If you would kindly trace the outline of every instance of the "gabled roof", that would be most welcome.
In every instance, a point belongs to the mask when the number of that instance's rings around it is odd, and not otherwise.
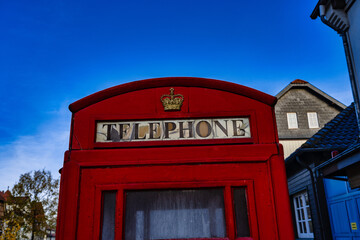
[[[8,189],[6,192],[2,191],[0,191],[0,201],[2,201],[6,202],[8,197],[10,196],[10,192]]]
[[[340,109],[341,110],[347,107],[343,104],[327,94],[322,91],[306,81],[299,79],[297,79],[293,81],[283,89],[276,95],[276,98],[279,99],[292,89],[300,89],[298,88],[306,89],[311,92],[315,94],[335,107]]]
[[[315,7],[310,16],[312,19],[316,19],[320,14],[319,11],[319,7],[320,5],[324,5],[331,4],[334,10],[335,9],[342,9],[346,6],[346,2],[343,0],[332,0],[331,2],[328,0],[319,0]]]
[[[286,159],[287,161],[295,157],[302,152],[309,151],[324,150],[337,150],[342,151],[349,147],[357,141],[359,133],[356,117],[354,102],[352,104],[337,115],[334,119],[329,122],[321,129],[314,135],[309,139],[299,148]]]

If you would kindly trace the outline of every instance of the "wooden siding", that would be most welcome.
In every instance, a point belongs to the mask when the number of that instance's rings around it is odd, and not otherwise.
[[[307,191],[308,196],[309,198],[309,202],[313,224],[314,235],[314,239],[320,239],[321,234],[321,230],[320,226],[319,217],[316,211],[316,205],[313,188],[312,186],[310,174],[308,170],[304,169],[302,170],[296,174],[288,178],[288,183],[290,199],[291,205],[292,203],[293,204],[292,198],[295,194],[305,191]],[[294,221],[295,222],[294,212],[292,212]],[[292,205],[292,209],[295,207]],[[296,226],[293,227],[296,228]]]
[[[307,191],[313,224],[314,235],[314,239],[319,240],[324,240],[331,239],[331,235],[329,219],[327,211],[326,201],[325,197],[319,198],[319,203],[320,209],[316,210],[317,208],[316,198],[311,180],[310,172],[306,169],[303,169],[291,176],[288,176],[288,185],[291,205],[293,217],[293,221],[295,222],[294,212],[293,207],[294,209],[292,198],[295,194],[305,191]],[[316,181],[316,185],[317,191],[319,196],[325,196],[324,193],[324,187],[322,179],[318,178]],[[321,227],[320,217],[322,220],[322,225],[323,231]],[[309,166],[312,168],[315,166]],[[293,227],[296,229],[296,226]]]

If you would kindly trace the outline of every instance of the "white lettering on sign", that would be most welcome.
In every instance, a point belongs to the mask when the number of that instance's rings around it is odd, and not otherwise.
[[[96,137],[96,142],[119,142],[142,141],[176,140],[190,140],[213,139],[246,138],[250,138],[251,136],[250,131],[249,118],[231,118],[227,119],[197,119],[175,120],[142,121],[106,121],[97,122]]]

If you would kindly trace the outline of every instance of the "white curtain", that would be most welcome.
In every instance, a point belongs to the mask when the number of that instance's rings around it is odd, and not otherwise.
[[[126,195],[126,212],[125,235],[125,240],[173,239],[188,238],[208,238],[225,237],[226,233],[224,210],[223,189],[217,188],[215,189],[170,190],[150,191],[129,191]]]

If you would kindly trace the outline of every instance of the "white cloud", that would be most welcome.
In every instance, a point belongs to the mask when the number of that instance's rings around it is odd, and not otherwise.
[[[51,120],[44,123],[40,126],[40,130],[36,134],[28,136],[20,136],[13,142],[6,145],[0,146],[0,174],[1,178],[0,185],[0,190],[6,190],[8,186],[11,188],[18,180],[21,174],[34,170],[45,169],[51,171],[54,178],[58,178],[61,175],[57,172],[62,166],[64,153],[68,148],[68,143],[71,117],[69,111],[64,107],[59,111],[49,113],[54,116]]]

